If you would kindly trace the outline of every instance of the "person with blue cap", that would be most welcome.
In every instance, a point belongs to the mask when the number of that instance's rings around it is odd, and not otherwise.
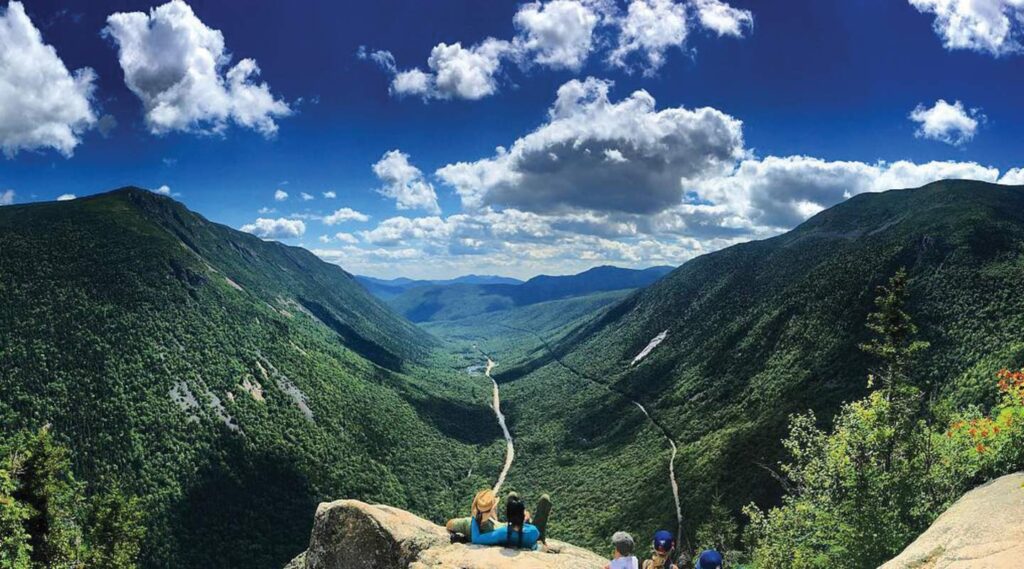
[[[678,569],[678,566],[672,563],[671,558],[673,552],[675,548],[675,540],[671,532],[664,530],[660,530],[655,533],[652,543],[653,557],[643,562],[643,569]]]
[[[695,566],[696,569],[722,569],[724,565],[723,557],[718,551],[712,550],[706,550],[700,554]]]

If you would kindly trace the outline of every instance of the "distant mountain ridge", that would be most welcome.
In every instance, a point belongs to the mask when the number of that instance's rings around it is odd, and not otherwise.
[[[575,275],[553,276],[541,275],[517,284],[474,284],[463,282],[410,287],[396,295],[378,294],[388,304],[413,322],[455,320],[526,305],[581,296],[601,292],[641,288],[649,285],[671,271],[673,267],[659,266],[643,269],[632,269],[609,266],[599,266]]]
[[[376,296],[383,299],[396,296],[409,289],[424,286],[445,286],[455,284],[503,284],[514,285],[524,282],[516,278],[494,275],[484,275],[468,274],[451,279],[433,280],[419,280],[402,277],[391,279],[383,279],[366,276],[356,276],[355,279]]]

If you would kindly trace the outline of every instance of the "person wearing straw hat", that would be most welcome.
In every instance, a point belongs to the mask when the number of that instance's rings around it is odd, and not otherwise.
[[[494,491],[490,489],[486,489],[478,491],[473,500],[471,508],[471,517],[457,518],[448,520],[446,527],[449,532],[467,541],[472,534],[472,522],[475,517],[480,532],[488,533],[498,528],[499,522],[497,518],[498,498]]]

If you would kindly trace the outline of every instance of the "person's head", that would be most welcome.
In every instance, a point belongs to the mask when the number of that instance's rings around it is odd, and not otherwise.
[[[515,493],[510,493],[506,501],[506,518],[507,522],[506,529],[507,533],[506,540],[509,543],[511,530],[517,531],[518,541],[518,546],[522,548],[523,536],[523,527],[525,523],[525,505],[521,498]]]
[[[496,494],[491,489],[485,489],[478,492],[474,498],[471,509],[471,515],[477,519],[478,525],[485,519],[495,517],[496,510],[498,503]]]
[[[628,532],[619,531],[612,535],[612,543],[615,552],[618,556],[625,557],[632,555],[635,545],[633,537]]]
[[[705,550],[699,557],[696,565],[697,569],[721,569],[724,563],[722,555],[718,552],[714,550]]]
[[[521,498],[516,493],[510,493],[506,501],[506,518],[509,526],[516,528],[521,528],[525,522],[525,505]]]
[[[659,530],[654,535],[652,542],[652,547],[656,554],[667,555],[675,548],[675,541],[673,535],[668,530]]]

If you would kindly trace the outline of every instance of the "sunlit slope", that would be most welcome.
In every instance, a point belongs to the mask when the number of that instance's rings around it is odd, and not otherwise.
[[[348,274],[300,249],[267,242],[209,222],[171,200],[139,190],[124,190],[79,201],[0,207],[0,432],[46,424],[73,449],[76,472],[98,485],[117,484],[144,497],[150,533],[143,551],[149,567],[279,567],[305,546],[314,505],[325,498],[352,497],[401,505],[440,520],[498,472],[503,448],[486,401],[486,385],[476,392],[465,376],[424,364],[435,341],[368,295]]]
[[[1024,291],[1024,189],[951,180],[916,189],[861,195],[819,214],[791,232],[772,239],[740,245],[694,259],[551,347],[544,359],[499,374],[511,424],[516,426],[521,451],[510,484],[549,490],[568,505],[555,525],[596,546],[626,520],[645,530],[672,526],[673,518],[666,472],[668,450],[639,412],[601,383],[643,402],[682,446],[677,465],[684,496],[684,513],[692,532],[716,497],[735,510],[752,500],[771,502],[781,490],[767,470],[776,464],[788,415],[811,408],[826,418],[840,403],[863,395],[871,362],[856,348],[868,336],[864,324],[878,286],[903,265],[911,272],[910,311],[931,347],[915,368],[934,393],[955,405],[987,401],[992,370],[1024,363]],[[657,335],[667,331],[667,338],[634,367],[631,362]]]

